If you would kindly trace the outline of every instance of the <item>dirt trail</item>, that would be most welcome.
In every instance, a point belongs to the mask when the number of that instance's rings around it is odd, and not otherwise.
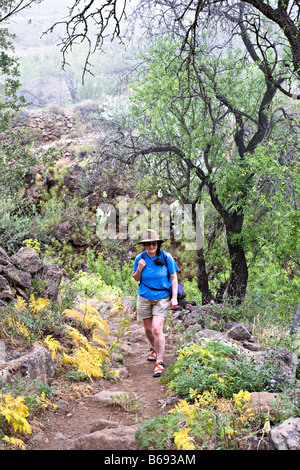
[[[149,348],[149,344],[144,335],[141,323],[134,321],[131,326],[131,333],[128,343],[123,344],[124,363],[121,367],[126,369],[129,375],[116,381],[112,381],[101,379],[94,382],[89,396],[83,396],[66,400],[58,400],[58,408],[54,411],[47,411],[42,415],[37,416],[33,426],[30,448],[32,450],[71,450],[75,440],[82,435],[90,433],[94,423],[101,419],[105,419],[117,422],[123,425],[130,425],[140,423],[149,418],[166,413],[171,406],[162,406],[166,399],[165,394],[167,389],[165,385],[159,383],[159,379],[153,377],[154,363],[146,361]],[[137,399],[129,409],[119,406],[106,405],[95,401],[94,395],[102,390],[109,391],[120,391],[136,395]],[[171,347],[166,337],[166,352],[164,360],[166,368],[173,362],[174,358],[171,352]]]

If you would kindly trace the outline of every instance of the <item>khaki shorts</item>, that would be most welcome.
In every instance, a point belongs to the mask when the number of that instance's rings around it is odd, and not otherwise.
[[[151,318],[154,315],[162,316],[166,318],[169,310],[170,296],[164,298],[159,300],[152,300],[144,298],[138,295],[137,306],[137,314],[138,318],[143,319]]]

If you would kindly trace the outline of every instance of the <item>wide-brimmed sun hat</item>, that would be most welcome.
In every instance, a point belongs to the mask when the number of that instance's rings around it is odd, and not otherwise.
[[[155,241],[160,242],[164,242],[164,240],[160,239],[158,234],[155,230],[149,229],[147,229],[143,234],[143,239],[136,243],[134,244],[142,244],[147,242],[151,242]]]

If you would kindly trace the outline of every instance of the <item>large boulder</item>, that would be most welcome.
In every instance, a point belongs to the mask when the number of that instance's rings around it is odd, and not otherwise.
[[[290,418],[271,428],[269,436],[270,450],[300,450],[300,418]]]
[[[87,434],[81,436],[75,440],[72,450],[137,450],[141,449],[139,443],[135,437],[135,435],[139,425],[125,426],[119,425],[121,426],[107,428]]]
[[[227,333],[228,338],[239,341],[248,341],[251,339],[252,335],[251,326],[247,324],[239,323],[237,323],[230,327],[230,328]]]
[[[29,288],[31,286],[32,280],[30,273],[22,271],[17,269],[13,266],[2,266],[2,272],[8,279],[10,281],[14,284],[18,285],[25,288]]]
[[[34,344],[30,351],[16,359],[5,362],[1,364],[0,375],[0,381],[5,383],[10,381],[14,376],[21,376],[26,377],[32,380],[36,379],[40,382],[50,384],[54,376],[55,367],[54,362],[49,351],[40,344]]]
[[[31,274],[35,274],[42,269],[44,265],[37,252],[33,248],[27,247],[22,247],[12,258],[12,263],[16,266],[18,266],[21,270]]]
[[[44,296],[51,300],[56,301],[58,296],[59,288],[61,280],[63,276],[64,271],[56,264],[46,264],[43,268],[40,279],[46,283],[44,292]]]

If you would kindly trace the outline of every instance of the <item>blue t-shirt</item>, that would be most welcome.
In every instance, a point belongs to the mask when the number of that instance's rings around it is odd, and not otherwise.
[[[138,263],[142,257],[145,261],[146,265],[142,272],[141,280],[138,291],[139,295],[144,298],[154,300],[158,300],[168,296],[171,285],[171,281],[169,275],[174,274],[178,269],[175,261],[169,253],[162,250],[160,258],[164,264],[163,266],[155,266],[154,261],[158,258],[157,256],[151,257],[148,256],[146,251],[143,252],[136,257],[134,262],[133,273],[135,273],[138,267]],[[163,289],[165,290],[156,291],[148,288],[147,286],[158,289]]]

